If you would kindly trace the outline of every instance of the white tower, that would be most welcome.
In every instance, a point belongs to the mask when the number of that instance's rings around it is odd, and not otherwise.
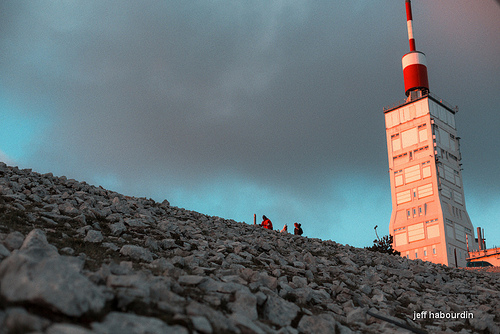
[[[394,239],[394,248],[410,259],[420,259],[450,266],[465,267],[468,255],[467,242],[471,248],[475,246],[473,227],[466,210],[461,171],[461,162],[460,146],[455,123],[455,115],[458,109],[451,107],[429,92],[425,54],[416,50],[413,30],[410,0],[406,0],[406,9],[410,50],[402,59],[406,99],[401,105],[384,109],[387,140],[392,201],[392,212],[389,230]]]

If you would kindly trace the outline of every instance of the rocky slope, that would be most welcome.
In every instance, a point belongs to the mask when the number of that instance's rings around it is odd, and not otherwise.
[[[49,334],[120,333],[387,333],[424,332],[499,333],[500,311],[500,284],[498,274],[456,269],[363,250],[326,241],[266,230],[259,227],[189,211],[143,198],[135,198],[66,178],[24,170],[0,164],[0,333],[45,333]]]

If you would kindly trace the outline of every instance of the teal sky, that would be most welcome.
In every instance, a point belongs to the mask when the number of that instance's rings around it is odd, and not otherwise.
[[[308,237],[327,239],[360,247],[369,246],[375,237],[373,226],[378,225],[379,236],[388,233],[391,204],[383,107],[405,98],[400,58],[408,51],[404,1],[259,1],[255,2],[147,1],[50,2],[21,0],[0,2],[0,159],[16,166],[73,178],[133,196],[144,196],[199,212],[252,223],[254,214],[269,216],[277,229],[300,221]],[[499,58],[500,6],[493,0],[474,2],[467,0],[413,0],[414,29],[417,49],[426,53],[431,91],[460,109],[456,119],[461,144],[466,205],[474,227],[484,227],[488,246],[500,245],[500,137]]]
[[[28,158],[36,152],[40,136],[46,132],[51,121],[45,116],[38,113],[23,108],[22,103],[21,105],[14,103],[7,98],[0,95],[0,153],[3,161],[13,163]]]

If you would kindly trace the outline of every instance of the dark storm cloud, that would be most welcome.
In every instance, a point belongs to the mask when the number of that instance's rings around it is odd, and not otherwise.
[[[408,50],[404,4],[392,0],[382,1],[102,1],[36,1],[4,1],[0,6],[1,51],[2,55],[0,88],[28,114],[42,114],[51,121],[45,136],[36,140],[36,153],[23,161],[31,167],[84,179],[97,175],[111,175],[126,189],[182,187],[186,189],[200,185],[242,179],[257,185],[267,185],[276,192],[295,194],[298,189],[313,200],[330,196],[344,203],[340,193],[333,194],[330,184],[361,175],[379,184],[387,181],[387,197],[389,193],[383,107],[404,97],[400,59]],[[492,193],[500,187],[498,143],[499,105],[499,7],[493,2],[448,1],[414,1],[415,31],[418,49],[427,53],[431,90],[461,108],[457,117],[467,177]]]
[[[498,148],[500,141],[500,133],[497,128],[500,124],[499,111],[500,99],[497,93],[500,87],[498,75],[500,71],[500,42],[497,36],[500,31],[500,8],[491,1],[486,1],[479,6],[474,2],[462,1],[457,3],[433,2],[424,2],[420,10],[430,15],[421,15],[421,48],[425,48],[428,58],[431,90],[454,105],[458,105],[457,125],[461,138],[462,154],[464,158],[465,177],[473,179],[475,183],[487,186],[492,182],[499,188],[500,184],[500,171],[498,167],[500,152]]]
[[[116,2],[68,3],[64,6],[38,2],[17,10],[12,21],[16,45],[3,46],[10,55],[8,72],[11,78],[9,85],[36,99],[41,95],[50,101],[54,118],[60,122],[50,135],[50,149],[68,150],[96,166],[112,161],[134,171],[152,162],[174,170],[183,169],[202,176],[207,169],[234,168],[252,174],[267,164],[275,165],[278,174],[293,171],[295,164],[300,172],[312,162],[319,168],[331,168],[332,159],[345,163],[350,151],[353,138],[347,138],[363,119],[370,105],[360,105],[356,96],[371,94],[363,91],[363,76],[375,78],[370,52],[377,44],[366,32],[375,26],[376,11],[382,14],[383,6],[342,4],[320,4],[265,2],[255,4],[211,2],[151,2],[147,4],[134,2]],[[366,140],[377,132],[362,131],[357,141]],[[382,125],[380,114],[373,118]],[[265,174],[276,176],[269,168]]]

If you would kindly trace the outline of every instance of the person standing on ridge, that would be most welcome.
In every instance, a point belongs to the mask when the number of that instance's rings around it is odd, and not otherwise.
[[[262,221],[261,226],[267,229],[273,230],[273,226],[272,223],[269,218],[267,218],[264,214],[263,217],[263,223]]]

